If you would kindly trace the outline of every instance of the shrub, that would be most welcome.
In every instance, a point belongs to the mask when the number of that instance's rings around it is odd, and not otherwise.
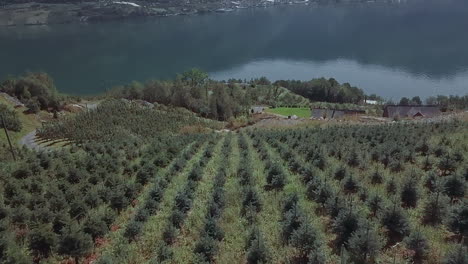
[[[22,128],[22,124],[17,115],[16,111],[8,109],[9,108],[5,105],[0,103],[0,115],[1,116],[3,116],[5,123],[7,129],[13,131],[17,132],[21,131]],[[0,117],[0,128],[3,128],[3,123]]]
[[[28,107],[28,111],[29,113],[33,113],[35,114],[39,112],[40,110],[40,106],[36,99],[30,99],[26,104],[27,109]]]

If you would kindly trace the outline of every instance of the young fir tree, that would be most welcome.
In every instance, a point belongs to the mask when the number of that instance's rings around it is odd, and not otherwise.
[[[29,239],[29,248],[33,250],[36,256],[47,258],[52,253],[56,246],[58,241],[57,236],[53,231],[51,225],[40,225],[33,228],[28,235]]]
[[[375,260],[384,244],[384,241],[376,229],[367,224],[360,228],[352,234],[348,242],[348,247],[352,260],[356,263],[366,264],[374,263]]]
[[[317,230],[313,227],[306,221],[302,221],[298,229],[294,230],[291,235],[290,240],[290,244],[298,250],[299,254],[298,258],[304,261],[307,259],[309,253],[313,250],[318,249],[321,243]]]
[[[408,219],[403,209],[395,203],[393,204],[395,205],[386,207],[382,212],[380,216],[380,220],[382,224],[388,231],[389,242],[394,243],[400,241],[403,237],[409,233],[409,224]]]
[[[404,239],[404,244],[405,242],[406,247],[414,252],[413,259],[414,263],[422,263],[426,258],[430,250],[428,241],[427,240],[423,234],[419,231],[413,231],[415,232],[411,232],[409,236]]]
[[[463,237],[468,237],[468,201],[464,201],[463,203],[453,206],[452,210],[451,211],[447,220],[447,225],[451,231]]]
[[[333,232],[337,235],[335,242],[338,247],[342,245],[346,245],[353,232],[357,231],[360,225],[361,219],[358,214],[351,208],[341,211],[335,219],[332,226]]]
[[[247,250],[247,263],[251,264],[268,263],[269,257],[269,253],[267,248],[264,242],[263,238],[259,232],[257,232],[256,235],[252,236],[255,237],[248,242],[249,246]]]
[[[60,237],[58,247],[58,253],[63,255],[67,255],[75,259],[75,263],[79,263],[80,258],[87,255],[91,251],[93,244],[92,237],[81,230],[79,226],[76,222],[72,222],[67,225],[62,232],[62,234]]]
[[[457,245],[449,252],[448,252],[443,261],[443,264],[464,264],[468,263],[468,248],[465,246],[461,245]]]
[[[401,201],[404,207],[412,207],[412,208],[416,207],[419,197],[418,186],[416,180],[411,176],[405,179],[401,188],[401,194],[400,192]]]

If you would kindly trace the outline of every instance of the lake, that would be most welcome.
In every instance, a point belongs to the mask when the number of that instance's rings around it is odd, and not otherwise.
[[[340,82],[348,82],[363,89],[369,93],[374,93],[396,100],[403,96],[462,95],[468,94],[468,1],[444,0],[420,3],[335,5],[291,5],[239,10],[229,13],[142,19],[91,24],[56,25],[0,28],[0,78],[23,73],[27,71],[45,71],[53,77],[59,90],[65,93],[85,95],[100,93],[113,86],[130,82],[134,80],[166,79],[191,68],[197,67],[209,72],[211,78],[222,80],[232,78],[248,79],[265,76],[272,80],[283,79],[296,79],[307,80],[319,77],[333,77]]]

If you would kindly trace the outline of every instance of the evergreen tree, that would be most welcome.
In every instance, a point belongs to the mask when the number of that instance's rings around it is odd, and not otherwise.
[[[302,222],[298,228],[292,232],[290,239],[290,244],[294,247],[299,251],[299,259],[306,260],[308,256],[309,252],[320,247],[321,242],[318,236],[318,232],[306,221],[302,221]]]
[[[468,237],[468,201],[466,201],[462,203],[453,207],[450,213],[447,221],[447,225],[451,231],[462,236],[467,237]]]
[[[456,198],[460,198],[464,196],[465,194],[466,187],[465,180],[461,177],[455,174],[453,174],[445,179],[444,188],[444,193],[453,199]]]
[[[79,263],[80,258],[87,255],[92,249],[93,245],[92,237],[81,230],[79,226],[76,222],[72,222],[66,226],[60,237],[59,242],[58,249],[58,253],[63,255],[67,255],[75,259],[75,263]]]
[[[333,231],[337,236],[335,242],[338,248],[342,245],[347,245],[348,241],[351,236],[353,232],[357,231],[360,225],[361,220],[358,214],[351,209],[341,211],[335,219],[332,226]]]
[[[269,253],[267,248],[262,237],[259,232],[254,236],[254,239],[249,241],[249,246],[247,252],[247,263],[251,264],[268,263],[269,257]]]
[[[56,235],[53,231],[51,225],[39,225],[31,230],[29,234],[29,248],[33,250],[37,256],[42,256],[40,257],[48,258],[49,256],[55,248],[57,244],[58,240]]]
[[[307,264],[326,264],[327,262],[327,258],[325,254],[323,249],[319,248],[314,250],[313,250],[309,253],[308,258]]]
[[[428,254],[430,249],[427,240],[422,233],[418,231],[413,231],[409,236],[404,239],[404,242],[407,248],[412,250],[414,253],[413,257],[413,261],[416,263],[422,263],[422,261],[426,258]]]
[[[468,262],[468,248],[462,245],[456,245],[455,248],[446,255],[443,261],[443,264],[467,264]]]
[[[407,217],[402,208],[394,204],[393,206],[389,206],[382,211],[380,218],[382,225],[387,228],[390,243],[400,241],[403,237],[409,233],[409,223]]]
[[[196,244],[194,249],[194,253],[199,254],[203,257],[204,260],[208,262],[212,260],[217,251],[217,244],[216,240],[212,237],[205,235],[201,237],[201,238]]]
[[[383,240],[379,235],[377,231],[369,226],[364,227],[360,228],[352,234],[349,240],[348,245],[349,251],[354,262],[363,264],[368,263],[374,263],[375,258],[378,256],[379,252],[384,245]]]
[[[403,206],[408,207],[415,207],[417,203],[419,197],[418,188],[416,181],[414,180],[412,176],[406,178],[401,189],[401,200],[403,204]]]
[[[448,209],[447,205],[449,202],[449,197],[445,196],[439,192],[432,194],[428,197],[423,207],[423,220],[425,223],[435,225],[443,222],[447,214],[447,209]]]

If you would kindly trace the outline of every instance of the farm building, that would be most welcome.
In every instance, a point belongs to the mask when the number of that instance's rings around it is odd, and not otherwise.
[[[411,106],[391,105],[387,105],[384,109],[383,117],[393,118],[400,117],[404,118],[429,117],[433,117],[441,114],[439,107],[435,106]]]
[[[252,106],[250,110],[250,113],[253,114],[260,114],[264,112],[265,108],[264,106]]]
[[[347,110],[327,109],[312,109],[312,113],[311,117],[314,119],[340,119],[346,116],[362,114],[366,114],[364,110]]]

